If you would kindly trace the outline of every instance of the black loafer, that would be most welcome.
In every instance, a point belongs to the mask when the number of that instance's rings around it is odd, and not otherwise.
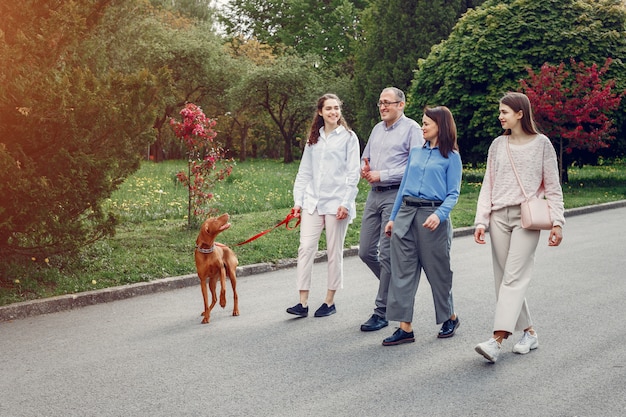
[[[336,309],[334,304],[331,306],[329,306],[325,303],[323,303],[314,314],[315,317],[324,317],[329,316],[336,313]]]
[[[361,331],[367,332],[372,331],[376,331],[388,326],[388,321],[385,319],[375,314],[373,314],[366,322],[361,325]]]
[[[393,333],[393,335],[383,340],[382,345],[387,346],[396,345],[406,343],[411,343],[415,341],[414,334],[413,332],[407,332],[399,328]]]
[[[303,307],[301,303],[298,304],[292,307],[287,308],[287,313],[302,317],[307,317],[308,315],[308,305],[307,307]]]
[[[440,338],[447,338],[452,337],[455,333],[456,329],[459,327],[460,323],[458,316],[457,317],[454,321],[450,319],[444,322],[439,332],[437,337]]]

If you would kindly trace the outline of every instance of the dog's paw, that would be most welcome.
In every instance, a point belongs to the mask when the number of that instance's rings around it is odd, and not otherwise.
[[[240,315],[239,310],[233,310],[233,311],[232,315],[234,316],[238,316]]]
[[[206,312],[202,312],[201,315],[203,317],[202,324],[208,324],[210,321],[210,315],[205,313]]]

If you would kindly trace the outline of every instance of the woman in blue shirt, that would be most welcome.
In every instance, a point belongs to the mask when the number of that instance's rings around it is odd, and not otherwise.
[[[391,239],[391,273],[386,319],[400,322],[400,327],[394,334],[383,341],[384,346],[415,342],[412,324],[415,298],[422,268],[432,288],[437,324],[443,323],[438,338],[452,337],[460,323],[454,311],[452,292],[452,272],[450,268],[450,249],[452,237],[452,227],[449,215],[459,197],[462,174],[462,162],[458,151],[456,127],[452,114],[446,106],[425,108],[422,126],[425,146],[411,149],[408,162],[389,221],[384,230]]]

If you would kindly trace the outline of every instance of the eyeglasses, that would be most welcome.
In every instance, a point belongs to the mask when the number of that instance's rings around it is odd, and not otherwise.
[[[388,107],[392,104],[397,104],[401,102],[402,101],[387,102],[389,101],[378,101],[377,106],[380,107]]]

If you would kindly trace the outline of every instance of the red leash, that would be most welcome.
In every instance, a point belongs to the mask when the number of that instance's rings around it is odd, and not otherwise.
[[[284,224],[287,230],[293,230],[299,226],[301,218],[294,215],[294,210],[292,209],[290,213],[279,223],[271,228],[259,233],[245,241],[239,243],[233,246],[240,246],[248,243],[257,239],[262,236],[279,227]],[[290,220],[297,219],[295,226],[291,227],[289,226]]]

